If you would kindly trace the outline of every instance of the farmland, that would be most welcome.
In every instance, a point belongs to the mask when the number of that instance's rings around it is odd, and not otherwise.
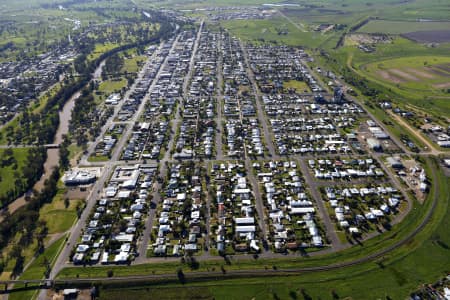
[[[403,35],[405,37],[414,41],[421,43],[445,43],[450,42],[450,31],[448,30],[436,30],[434,31],[420,31],[410,32]]]
[[[397,34],[402,34],[412,32],[421,31],[444,30],[448,30],[450,27],[450,22],[436,22],[402,21],[378,20],[372,20],[366,25],[361,28],[357,31],[364,33],[374,33]]]

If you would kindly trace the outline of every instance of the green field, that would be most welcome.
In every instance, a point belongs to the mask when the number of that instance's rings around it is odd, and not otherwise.
[[[432,104],[435,110],[438,110],[446,116],[450,116],[450,57],[436,56],[407,56],[407,57],[384,60],[367,64],[360,65],[359,68],[361,72],[365,77],[382,85],[410,99],[414,98],[424,102],[423,105]]]
[[[138,72],[140,68],[141,65],[145,62],[146,58],[146,56],[142,55],[135,55],[129,58],[125,58],[124,63],[124,65],[122,69],[123,72],[134,73]]]
[[[115,48],[121,45],[113,43],[104,43],[102,44],[96,44],[94,49],[91,54],[89,54],[88,58],[91,62],[92,61],[96,59],[102,55],[102,54]]]
[[[93,155],[89,156],[88,161],[91,162],[104,162],[109,160],[109,157],[107,156],[101,155],[97,156],[94,152]]]
[[[408,90],[412,93],[419,93],[425,96],[438,95],[442,95],[450,97],[450,93],[446,91],[450,88],[450,57],[430,56],[432,57],[422,56],[411,56],[402,58],[391,59],[360,66],[360,69],[368,76],[386,84],[394,85],[401,89]]]
[[[345,46],[329,52],[333,58],[329,59],[317,58],[324,63],[323,68],[330,68],[338,73],[349,71],[353,73],[351,77],[370,83],[370,87],[377,90],[380,96],[395,103],[415,106],[417,108],[438,116],[450,116],[449,94],[446,85],[448,72],[440,69],[433,70],[437,67],[444,67],[449,62],[448,45],[442,45],[435,47],[428,47],[399,37],[393,39],[390,44],[376,44],[376,52],[366,53],[353,46]],[[392,69],[405,69],[410,75],[401,74],[402,70],[395,75],[398,80],[394,82],[391,78],[383,79],[383,73],[378,72],[381,68],[386,69],[391,68],[392,63]]]
[[[122,89],[126,87],[127,85],[127,81],[125,78],[121,77],[121,78],[102,81],[99,85],[98,90],[94,95],[95,101],[98,105],[110,95],[114,93],[120,93]]]
[[[44,245],[50,243],[61,236],[66,234],[68,230],[72,227],[77,218],[77,210],[83,205],[83,201],[79,200],[73,200],[65,201],[67,191],[61,180],[58,184],[58,189],[57,193],[49,203],[43,205],[39,212],[39,226],[38,230],[43,230],[45,225]],[[8,280],[16,262],[15,259],[10,259],[9,254],[15,244],[19,242],[23,234],[22,232],[18,232],[11,240],[10,244],[2,250],[2,257],[5,263],[6,262],[4,270],[0,275],[0,279]],[[38,247],[37,239],[33,239],[28,245],[22,248],[22,253],[24,260],[24,267],[36,257],[37,246]],[[39,279],[42,277],[29,277],[37,274],[33,271],[29,272],[26,268],[25,273],[29,275],[25,279]]]
[[[64,194],[65,190],[60,190],[54,198],[51,203],[46,204],[41,208],[40,213],[40,220],[45,221],[48,228],[48,233],[51,234],[57,233],[61,233],[65,232],[71,228],[74,222],[77,218],[77,214],[76,210],[77,206],[81,204],[81,200],[70,200],[67,207],[64,201]]]
[[[235,20],[222,22],[221,25],[231,33],[247,41],[263,43],[272,43],[274,42],[293,46],[297,46],[301,45],[311,47],[316,47],[326,40],[326,37],[316,32],[304,32],[289,22],[281,18],[276,18],[268,20]]]
[[[308,93],[310,92],[310,88],[309,87],[304,81],[291,80],[283,83],[283,88],[286,89],[292,89],[296,90],[297,93],[302,93],[304,92]]]

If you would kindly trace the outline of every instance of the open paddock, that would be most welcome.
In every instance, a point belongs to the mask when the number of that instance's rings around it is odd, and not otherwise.
[[[387,86],[394,86],[401,89],[415,94],[419,94],[430,97],[448,97],[447,89],[450,87],[450,57],[438,56],[412,56],[407,57],[378,61],[360,66],[365,75]]]

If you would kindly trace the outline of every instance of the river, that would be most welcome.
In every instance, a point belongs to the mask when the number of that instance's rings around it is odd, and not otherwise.
[[[47,159],[44,164],[44,172],[40,179],[34,184],[33,188],[26,193],[9,204],[6,210],[11,214],[24,205],[28,202],[25,199],[27,195],[32,196],[32,190],[40,191],[44,186],[45,181],[49,178],[51,174],[53,169],[59,164],[59,149],[53,149],[47,149]],[[68,133],[71,119],[71,114],[73,109],[75,105],[75,101],[80,97],[82,91],[77,91],[79,92],[74,93],[70,99],[66,103],[63,108],[59,113],[59,125],[54,139],[53,144],[61,144],[63,140],[63,136]],[[95,79],[99,79],[101,76],[102,68],[106,61],[102,61],[94,72],[93,77]],[[4,221],[3,220],[3,216],[0,216],[0,222]]]

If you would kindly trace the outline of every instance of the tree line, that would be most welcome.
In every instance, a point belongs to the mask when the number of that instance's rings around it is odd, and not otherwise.
[[[49,203],[57,193],[57,185],[60,175],[59,168],[55,168],[52,172],[50,178],[45,181],[43,189],[39,192],[35,192],[26,205],[20,208],[12,214],[5,216],[4,220],[0,225],[0,250],[3,250],[11,241],[15,237],[19,234],[20,236],[15,244],[11,248],[6,257],[0,257],[0,272],[2,272],[4,267],[9,260],[15,260],[15,265],[12,272],[11,277],[14,278],[22,272],[24,260],[23,249],[32,244],[35,237],[38,241],[35,251],[38,253],[43,251],[43,242],[48,230],[44,221],[39,220],[39,210],[45,203]]]
[[[28,190],[30,190],[42,175],[44,170],[43,167],[45,161],[47,157],[47,153],[44,147],[36,147],[28,149],[26,160],[19,173],[19,169],[15,171],[10,175],[15,177],[14,185],[9,188],[0,198],[0,204],[3,209],[6,206]],[[3,153],[0,163],[1,167],[5,167],[12,166],[18,168],[17,163],[12,149],[8,148]]]

